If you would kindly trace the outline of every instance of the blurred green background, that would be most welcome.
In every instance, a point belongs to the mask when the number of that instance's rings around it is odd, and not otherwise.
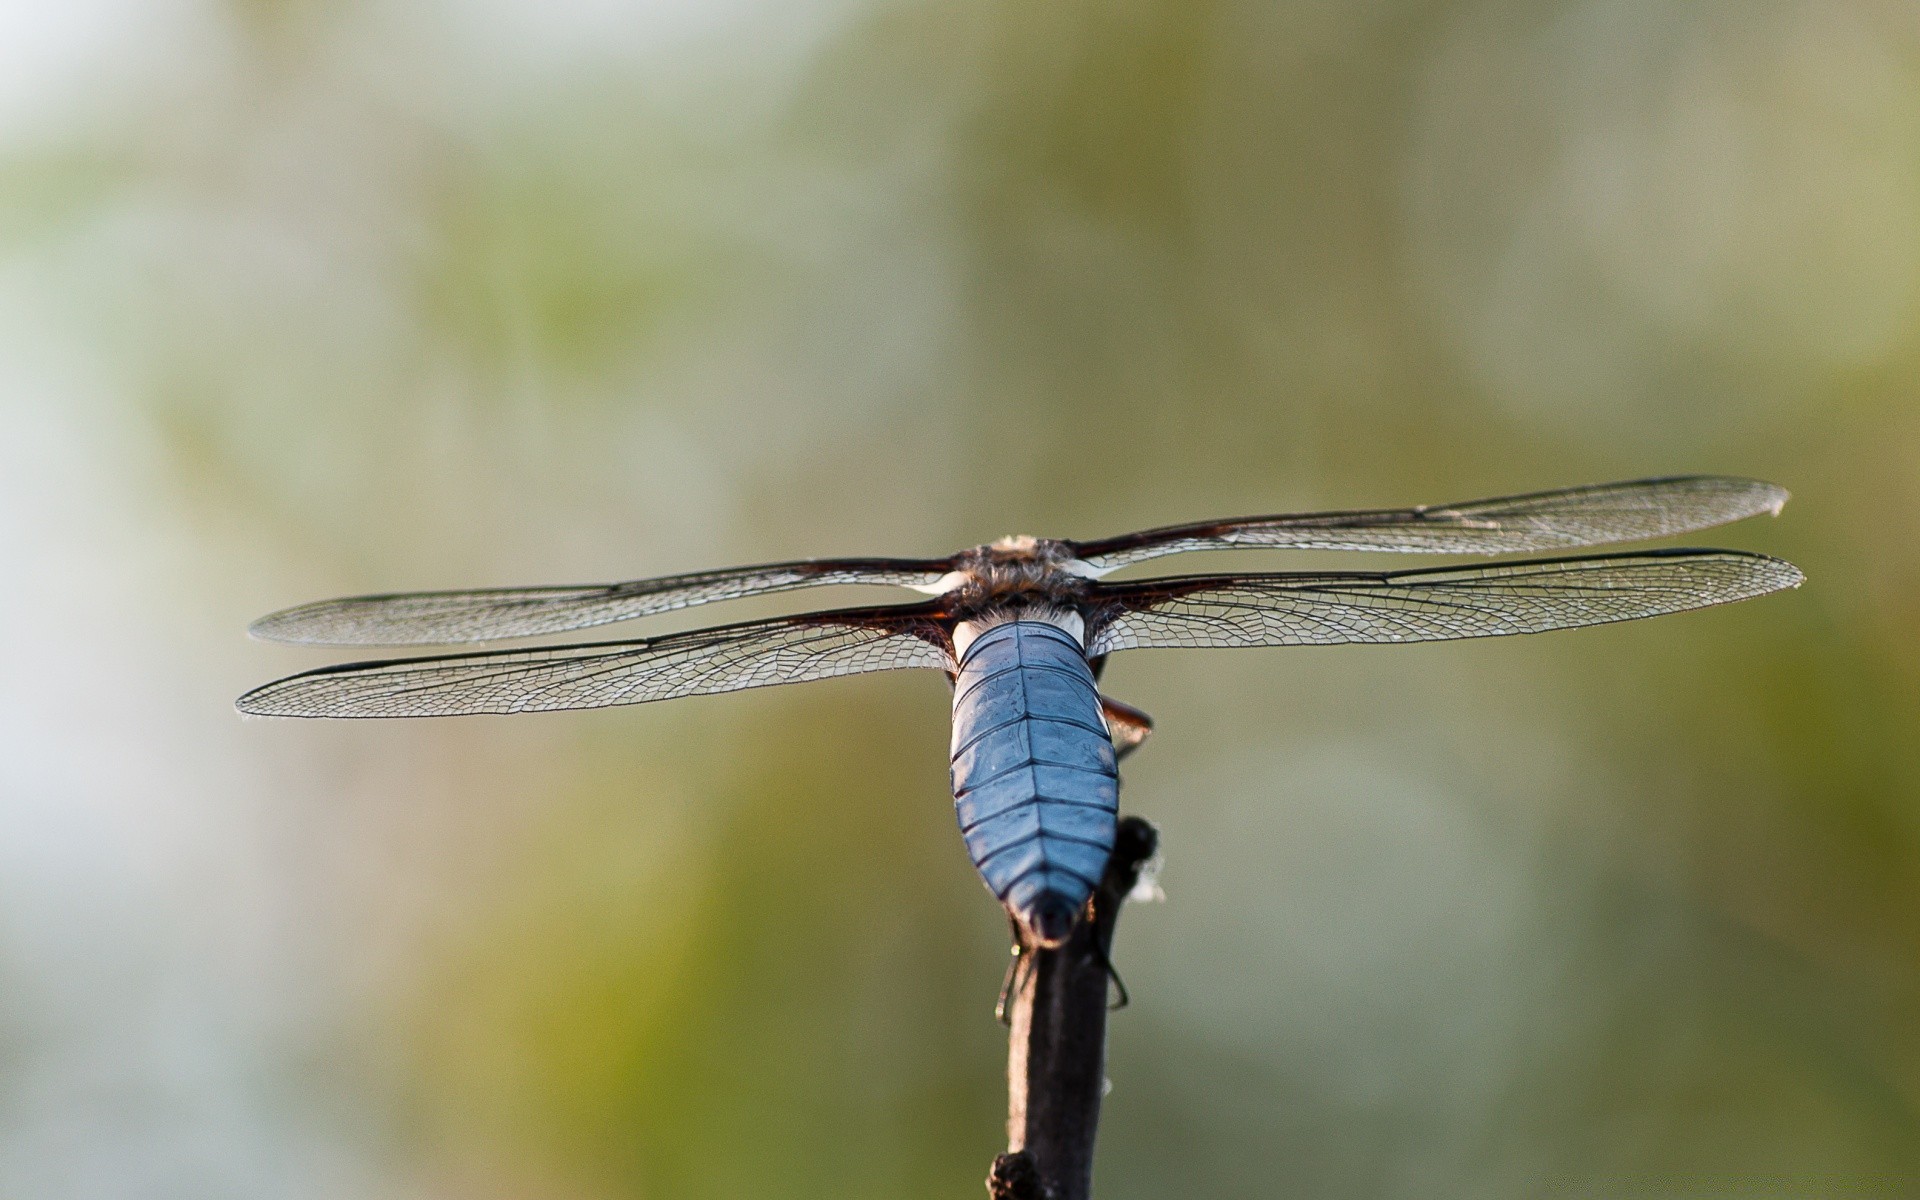
[[[1920,1195],[1920,11],[1904,0],[1053,0],[334,0],[23,0],[0,7],[0,1134],[0,1195],[417,1200],[974,1196],[1002,1133],[1004,921],[969,869],[949,811],[943,682],[915,672],[596,713],[385,724],[239,722],[229,703],[246,686],[338,656],[246,643],[246,621],[285,604],[358,591],[615,579],[809,555],[933,555],[1015,531],[1080,538],[1240,512],[1426,502],[1676,471],[1747,473],[1794,489],[1785,516],[1692,539],[1782,553],[1810,575],[1802,591],[1704,614],[1532,639],[1417,647],[1122,655],[1105,682],[1160,723],[1128,771],[1123,806],[1163,826],[1167,903],[1130,909],[1117,954],[1135,1003],[1114,1021],[1099,1176],[1105,1198]],[[846,590],[662,619],[656,629],[875,597]],[[1183,570],[1331,561],[1242,554],[1181,562]]]

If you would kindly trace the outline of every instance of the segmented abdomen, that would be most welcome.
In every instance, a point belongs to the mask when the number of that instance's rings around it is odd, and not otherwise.
[[[986,630],[966,649],[955,683],[951,776],[959,823],[972,859],[988,887],[1046,941],[1062,938],[1102,875],[1115,838],[1118,784],[1115,757],[1101,714],[1097,690],[1083,649],[1071,635],[1050,623],[1013,620]]]

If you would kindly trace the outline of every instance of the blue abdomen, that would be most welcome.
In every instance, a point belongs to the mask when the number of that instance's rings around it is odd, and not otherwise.
[[[1064,630],[1040,621],[1012,621],[987,629],[966,649],[955,683],[951,776],[959,823],[972,859],[988,887],[1046,943],[1062,939],[1102,875],[1115,838],[1118,784],[1115,756],[1102,718],[1096,685],[1081,645]]]

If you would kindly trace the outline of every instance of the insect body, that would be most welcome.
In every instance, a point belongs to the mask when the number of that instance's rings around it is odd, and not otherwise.
[[[1045,620],[1009,619],[977,635],[960,658],[953,705],[952,784],[959,823],[973,862],[990,889],[1046,943],[1064,938],[1099,879],[1113,845],[1117,818],[1117,760],[1084,649],[1071,632]]]
[[[1779,510],[1787,494],[1771,484],[1729,477],[1687,476],[1567,489],[1442,506],[1265,516],[1169,527],[1088,542],[1014,537],[938,559],[808,560],[613,584],[381,595],[311,603],[262,618],[252,632],[270,640],[325,644],[443,644],[559,633],[705,603],[825,584],[890,584],[930,595],[920,603],[810,613],[640,639],[392,659],[325,667],[260,686],[237,701],[246,714],[311,717],[414,717],[603,707],[899,668],[942,669],[954,683],[952,778],[957,816],[972,859],[988,887],[1043,945],[1065,937],[1103,870],[1114,839],[1118,760],[1151,728],[1143,713],[1097,693],[1095,680],[1108,655],[1119,650],[1406,642],[1507,635],[1628,620],[1731,602],[1798,585],[1803,577],[1789,562],[1730,550],[1672,549],[1387,572],[1243,573],[1106,581],[1114,570],[1166,554],[1199,550],[1277,548],[1467,554],[1549,551],[1666,536]]]

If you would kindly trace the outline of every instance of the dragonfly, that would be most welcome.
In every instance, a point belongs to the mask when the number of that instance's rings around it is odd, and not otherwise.
[[[1442,505],[1260,516],[1169,526],[1088,542],[1017,535],[934,559],[855,558],[801,560],[601,585],[523,587],[360,596],[301,605],[260,618],[249,631],[263,640],[320,645],[442,645],[557,634],[709,603],[827,585],[883,585],[924,593],[922,601],[811,612],[642,638],[385,659],[320,667],[257,687],[236,701],[241,713],[276,717],[400,718],[601,708],[897,669],[941,670],[953,684],[950,778],[961,837],[984,884],[1039,946],[1058,946],[1084,915],[1116,840],[1119,759],[1147,738],[1153,723],[1143,711],[1102,694],[1097,683],[1109,656],[1120,651],[1420,642],[1523,634],[1633,620],[1739,601],[1800,585],[1804,575],[1788,561],[1727,549],[1669,548],[1396,570],[1196,574],[1109,581],[1112,572],[1175,553],[1263,548],[1471,555],[1543,553],[1664,537],[1781,510],[1788,493],[1774,484],[1730,476],[1688,475],[1586,486]]]

